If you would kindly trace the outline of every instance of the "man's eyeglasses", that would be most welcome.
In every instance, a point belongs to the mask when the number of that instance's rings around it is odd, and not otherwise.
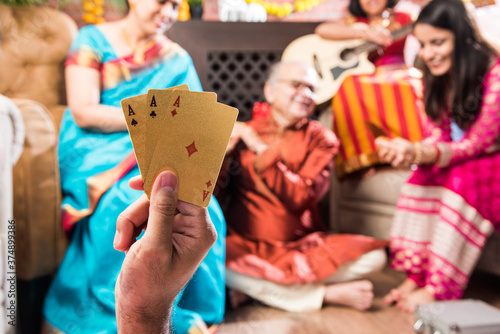
[[[317,88],[308,83],[300,81],[295,80],[281,79],[280,82],[284,82],[289,84],[292,87],[297,90],[300,89],[305,88],[309,89],[312,93],[315,93],[316,89]]]

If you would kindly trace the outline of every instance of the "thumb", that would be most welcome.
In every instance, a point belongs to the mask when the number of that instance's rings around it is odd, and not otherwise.
[[[178,186],[178,180],[176,174],[172,171],[164,171],[157,176],[153,185],[151,196],[150,211],[147,228],[144,237],[147,238],[149,244],[154,247],[166,247],[171,248],[172,238],[172,224],[176,213]]]

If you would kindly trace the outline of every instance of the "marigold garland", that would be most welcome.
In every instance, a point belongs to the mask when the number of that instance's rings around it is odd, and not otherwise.
[[[293,4],[288,2],[280,4],[271,1],[263,0],[246,0],[247,3],[256,3],[262,5],[266,10],[269,15],[274,15],[281,18],[289,15],[295,12],[303,12],[308,11],[326,0],[296,0]]]
[[[83,12],[82,17],[85,22],[93,24],[100,23],[105,21],[103,17],[104,11],[104,0],[82,0],[82,4]]]
[[[178,20],[181,21],[186,21],[190,19],[190,13],[189,9],[190,7],[187,0],[182,0],[181,5],[180,3],[179,9]]]

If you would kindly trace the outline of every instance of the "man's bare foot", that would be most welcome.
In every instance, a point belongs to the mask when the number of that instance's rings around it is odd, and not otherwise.
[[[404,282],[403,282],[396,288],[391,290],[383,299],[385,304],[387,305],[391,305],[397,302],[402,298],[406,297],[409,294],[414,291],[418,288],[417,284],[412,280],[407,278]]]
[[[371,307],[373,299],[373,284],[367,280],[357,281],[327,285],[324,300],[325,303],[330,304],[338,304],[352,307],[358,310],[365,310]]]
[[[409,313],[413,313],[419,305],[436,301],[436,298],[424,288],[420,288],[412,292],[404,298],[397,302],[397,307],[403,311]]]

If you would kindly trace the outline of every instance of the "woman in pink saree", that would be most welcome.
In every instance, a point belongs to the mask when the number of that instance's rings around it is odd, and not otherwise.
[[[436,0],[429,3],[421,12],[414,26],[414,34],[422,45],[419,54],[425,64],[425,107],[428,118],[426,137],[422,142],[412,143],[400,138],[389,139],[378,138],[379,157],[397,167],[419,166],[402,189],[394,219],[390,240],[391,264],[394,269],[408,272],[407,279],[384,298],[387,304],[396,303],[399,308],[407,312],[413,312],[419,304],[439,300],[460,299],[488,237],[496,230],[500,230],[500,144],[500,55],[480,37],[461,0]]]

